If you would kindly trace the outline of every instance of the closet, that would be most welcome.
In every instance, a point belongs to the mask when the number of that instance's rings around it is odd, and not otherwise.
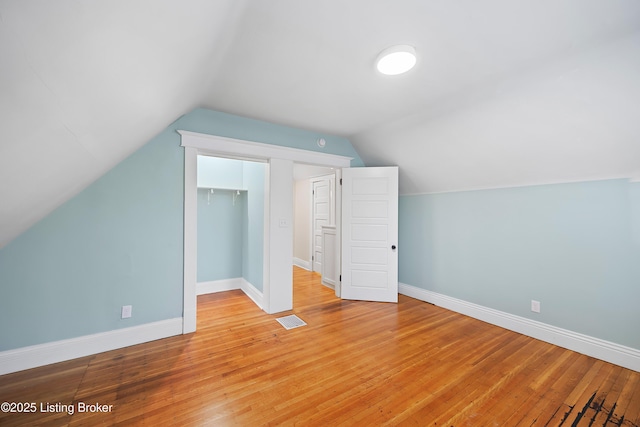
[[[197,209],[197,294],[229,289],[252,287],[261,293],[263,288],[263,255],[265,174],[266,166],[262,163],[205,156],[198,156],[197,161],[198,168],[197,183],[198,188]]]

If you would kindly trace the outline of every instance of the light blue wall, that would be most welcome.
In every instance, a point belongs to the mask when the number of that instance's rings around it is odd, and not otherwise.
[[[76,196],[0,250],[0,351],[90,334],[182,316],[183,236],[183,151],[178,147],[179,141],[173,129],[168,129]],[[120,320],[121,305],[133,305],[133,318]]]
[[[203,109],[197,109],[179,119],[140,149],[73,198],[0,250],[0,351],[112,330],[182,316],[183,300],[183,196],[184,156],[177,129],[192,131],[355,157],[352,166],[361,166],[362,162],[348,140]],[[133,304],[133,318],[120,320],[121,305]],[[323,151],[314,144],[318,137],[326,138],[327,144]]]
[[[241,277],[243,269],[242,255],[243,251],[243,219],[246,208],[246,191],[235,196],[235,191],[215,189],[212,195],[208,189],[198,189],[198,214],[197,227],[198,231],[197,248],[197,282],[204,282]]]
[[[182,129],[186,130],[238,139],[283,146],[345,156],[353,158],[350,166],[357,167],[365,165],[347,138],[323,134],[269,123],[205,109],[197,109],[180,119]],[[316,142],[318,138],[323,138],[327,141],[324,148],[319,148]]]
[[[401,282],[502,311],[635,348],[640,350],[640,311],[637,307],[640,295],[640,183],[631,184],[628,180],[607,180],[603,181],[415,196],[401,196],[399,207],[399,278]],[[530,312],[530,299],[541,301],[541,314]]]
[[[253,285],[257,289],[263,292],[263,275],[264,227],[264,193],[266,165],[262,163],[250,162],[245,162],[243,172],[243,181],[247,189],[247,200],[243,225],[244,227],[242,274],[243,278]]]
[[[243,189],[243,161],[231,159],[203,156],[197,156],[197,187],[233,189]]]
[[[198,266],[197,281],[202,282],[242,277],[259,290],[263,290],[264,195],[266,164],[253,162],[210,157],[211,161],[202,161],[199,156],[198,174],[204,176],[207,184],[213,188],[213,196],[208,189],[198,189]],[[243,189],[233,205],[234,191],[221,190],[225,185]]]

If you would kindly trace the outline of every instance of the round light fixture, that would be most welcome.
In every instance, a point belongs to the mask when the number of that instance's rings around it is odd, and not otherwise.
[[[413,68],[416,63],[416,52],[414,47],[407,45],[396,45],[383,50],[378,56],[376,62],[376,66],[379,72],[386,75],[396,75],[404,73]]]

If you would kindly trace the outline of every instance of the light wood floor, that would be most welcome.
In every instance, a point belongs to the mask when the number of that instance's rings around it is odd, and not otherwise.
[[[294,312],[309,325],[286,331],[274,318],[261,311],[239,290],[198,297],[198,332],[188,336],[179,336],[0,377],[0,402],[26,402],[75,405],[79,402],[114,405],[109,413],[0,413],[0,425],[109,425],[246,426],[267,425],[336,426],[342,425],[499,426],[561,425],[638,426],[640,419],[640,374],[487,324],[401,295],[398,305],[337,300],[331,290],[319,284],[318,276],[295,268]]]

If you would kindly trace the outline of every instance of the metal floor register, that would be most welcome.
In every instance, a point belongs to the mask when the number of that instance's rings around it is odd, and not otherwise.
[[[305,322],[295,315],[291,315],[275,319],[284,327],[284,328],[288,330],[307,325]]]

